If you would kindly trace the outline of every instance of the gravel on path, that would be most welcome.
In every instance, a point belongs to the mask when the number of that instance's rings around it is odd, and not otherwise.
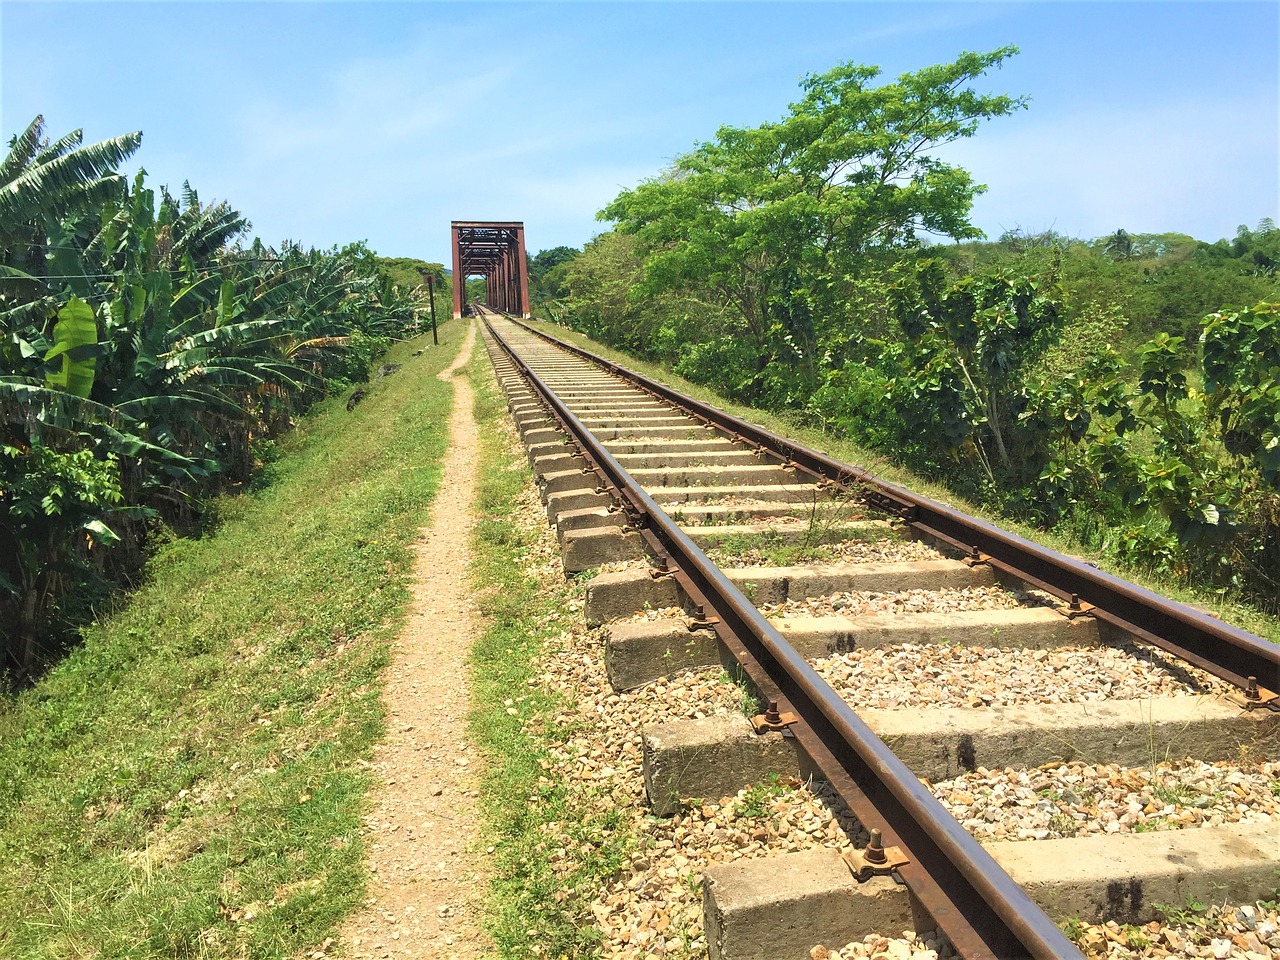
[[[364,908],[345,923],[340,936],[352,958],[447,957],[465,960],[493,953],[480,926],[476,895],[484,886],[483,863],[472,849],[480,833],[476,804],[481,758],[466,739],[465,719],[468,710],[466,657],[481,629],[466,579],[475,496],[478,441],[470,383],[457,374],[472,352],[477,334],[473,322],[453,364],[438,376],[454,383],[454,405],[450,420],[450,442],[430,523],[418,542],[410,590],[413,598],[409,617],[394,647],[383,694],[387,717],[387,734],[375,749],[373,767],[378,776],[364,830],[372,875]]]

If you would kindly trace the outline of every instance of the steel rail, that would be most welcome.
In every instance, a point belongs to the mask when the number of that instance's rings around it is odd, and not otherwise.
[[[820,480],[864,488],[868,503],[896,516],[921,533],[950,544],[999,571],[1073,603],[1089,615],[1183,659],[1247,692],[1246,705],[1280,708],[1280,646],[1189,607],[911,491],[688,396],[668,386],[514,319],[522,328],[629,381],[698,418],[773,455]]]
[[[490,333],[581,451],[605,486],[612,489],[647,542],[666,561],[692,601],[702,607],[704,616],[762,694],[798,716],[801,722],[790,729],[800,746],[842,797],[865,827],[883,830],[886,844],[902,847],[909,862],[895,870],[963,956],[972,960],[1080,957],[1079,950],[912,773],[652,499],[486,318]]]

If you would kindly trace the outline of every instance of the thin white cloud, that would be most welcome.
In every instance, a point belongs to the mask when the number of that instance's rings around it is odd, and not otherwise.
[[[843,43],[856,45],[877,43],[888,40],[954,31],[1005,18],[1021,4],[1001,2],[989,2],[981,4],[919,4],[928,12],[919,13],[913,10],[911,15],[905,14],[913,5],[904,3],[896,8],[896,18],[877,27],[857,31],[842,39]]]
[[[414,56],[373,68],[363,64],[338,73],[330,90],[322,91],[303,107],[289,91],[248,104],[240,111],[237,124],[241,146],[251,158],[265,163],[325,150],[327,157],[375,159],[432,136],[456,133],[468,123],[469,108],[511,81],[513,69],[503,66],[433,82],[435,73],[424,72]]]

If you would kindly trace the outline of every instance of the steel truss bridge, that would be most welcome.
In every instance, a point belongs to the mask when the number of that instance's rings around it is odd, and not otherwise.
[[[462,316],[467,303],[466,277],[481,276],[485,279],[486,302],[491,309],[510,315],[526,318],[530,317],[526,249],[523,222],[489,222],[453,221],[451,225],[453,280],[453,314],[455,318]]]

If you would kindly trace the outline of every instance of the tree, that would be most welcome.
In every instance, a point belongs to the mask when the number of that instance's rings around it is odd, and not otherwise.
[[[71,213],[92,210],[121,191],[126,182],[114,169],[137,149],[141,142],[141,132],[136,132],[84,146],[82,130],[77,130],[51,143],[44,134],[44,118],[38,115],[22,133],[11,138],[7,155],[0,165],[0,248],[9,264],[15,256],[31,258],[30,248],[50,222]]]
[[[76,242],[70,219],[91,215],[105,202],[124,193],[127,182],[114,169],[134,152],[141,143],[141,133],[132,133],[84,146],[82,131],[76,130],[52,142],[45,135],[44,118],[38,115],[22,133],[10,138],[8,152],[0,165],[0,275],[7,281],[0,285],[0,326],[47,318],[61,305],[33,274],[77,272],[74,257],[68,266],[67,249]],[[74,293],[86,294],[85,282],[77,283]]]
[[[940,262],[932,259],[900,267],[901,279],[891,292],[894,312],[906,340],[891,351],[900,360],[898,375],[889,383],[889,399],[919,412],[914,422],[933,430],[955,450],[965,450],[976,460],[992,489],[1000,482],[1020,478],[1029,468],[1035,476],[1038,439],[1021,418],[1026,402],[1025,374],[1053,343],[1062,327],[1061,290],[1054,275],[1026,275],[1002,269],[948,283]]]
[[[580,254],[557,269],[564,290],[565,306],[574,319],[577,327],[596,339],[619,346],[645,356],[652,337],[652,303],[638,302],[630,293],[641,280],[643,265],[635,250],[633,238],[611,231],[598,236],[586,244]]]
[[[1104,239],[1104,251],[1115,260],[1131,260],[1135,254],[1135,248],[1132,236],[1122,227]]]
[[[529,275],[531,280],[540,279],[554,268],[570,261],[577,257],[581,251],[574,247],[562,245],[540,251],[529,260]]]
[[[982,235],[968,220],[972,200],[982,189],[965,170],[936,158],[937,147],[974,134],[983,121],[1022,108],[1025,99],[979,94],[969,84],[1016,53],[1014,46],[987,53],[963,53],[955,62],[901,75],[896,82],[875,85],[879,68],[846,63],[802,81],[803,97],[781,121],[752,128],[722,127],[715,139],[678,158],[667,174],[625,191],[599,214],[636,238],[645,261],[644,286],[650,292],[670,291],[691,283],[703,286],[738,319],[734,340],[745,340],[761,375],[771,360],[782,360],[813,381],[823,318],[838,316],[842,295],[875,251],[916,245],[919,232],[960,239]]]
[[[566,292],[562,281],[568,264],[572,263],[582,252],[576,248],[564,245],[540,251],[528,260],[528,276],[530,288],[530,296],[535,306],[547,306],[549,301],[562,298]]]

